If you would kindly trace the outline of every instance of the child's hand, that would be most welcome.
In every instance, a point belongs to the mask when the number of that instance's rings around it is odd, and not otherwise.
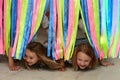
[[[61,66],[62,64],[62,68],[58,69],[60,71],[66,71],[65,64],[64,65],[64,60],[62,59],[58,61],[61,61],[59,62]]]
[[[12,71],[16,71],[20,69],[20,66],[10,65],[9,64],[9,69]]]
[[[8,57],[8,64],[9,62],[8,66],[9,64],[9,69],[12,71],[16,71],[20,69],[20,66],[15,66],[14,61],[14,60],[11,55],[12,53],[12,47],[9,48]]]
[[[59,68],[61,69],[57,69],[60,71],[66,71],[66,68]]]
[[[104,61],[105,60],[100,60],[100,64],[103,66],[107,66],[114,65],[113,63]]]

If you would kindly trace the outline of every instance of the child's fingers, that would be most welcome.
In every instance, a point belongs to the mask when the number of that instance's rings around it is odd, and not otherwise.
[[[20,69],[20,66],[13,66],[11,67],[10,68],[11,71],[16,71]]]
[[[109,62],[105,62],[101,65],[105,66],[109,66],[114,65],[113,63]]]

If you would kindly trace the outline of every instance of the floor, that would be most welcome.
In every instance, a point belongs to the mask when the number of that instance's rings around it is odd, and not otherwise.
[[[67,70],[62,72],[63,71],[44,70],[46,69],[34,70],[27,70],[22,67],[21,68],[19,71],[10,71],[8,67],[7,60],[7,59],[3,57],[5,56],[0,56],[0,80],[120,80],[120,60],[118,59],[110,59],[108,60],[114,63],[114,65],[113,66],[103,67],[105,66],[100,66],[93,70],[87,71],[86,72],[80,71],[74,71],[72,67],[68,67]]]
[[[0,80],[120,80],[120,60],[118,59],[108,59],[109,61],[114,63],[115,65],[107,67],[100,66],[93,70],[87,71],[86,72],[80,71],[74,71],[72,67],[68,67],[66,71],[59,71],[47,70],[43,69],[37,70],[27,70],[22,67],[21,68],[19,71],[10,71],[8,67],[8,62],[6,57],[4,56],[0,56]],[[43,39],[43,37],[47,36],[47,31],[43,30],[39,33],[37,33],[42,36],[39,39],[37,35],[37,39],[36,37],[35,40],[40,41],[42,43],[44,43],[45,39],[46,40],[48,39],[46,38]],[[82,36],[77,36],[77,38],[84,37],[85,37],[84,35]],[[81,34],[81,31],[78,31],[79,34]],[[42,34],[44,33],[44,35],[41,35]]]

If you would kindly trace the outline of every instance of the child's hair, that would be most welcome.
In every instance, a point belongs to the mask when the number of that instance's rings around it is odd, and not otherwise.
[[[72,63],[74,70],[78,70],[79,68],[77,64],[77,54],[78,52],[82,52],[89,56],[91,59],[91,61],[88,67],[86,68],[91,69],[95,68],[96,65],[98,61],[96,57],[93,49],[91,45],[87,42],[82,42],[84,43],[80,43],[80,45],[78,45],[74,52],[72,59]]]
[[[58,63],[57,63],[51,59],[47,57],[47,50],[41,43],[37,42],[32,42],[28,44],[26,49],[29,49],[30,51],[35,53],[40,61],[37,61],[39,62],[35,64],[39,64],[40,62],[44,64],[50,68],[51,69],[58,69],[63,68],[63,65],[62,65]],[[29,65],[25,64],[27,68],[31,69],[33,67],[31,66],[27,66]]]

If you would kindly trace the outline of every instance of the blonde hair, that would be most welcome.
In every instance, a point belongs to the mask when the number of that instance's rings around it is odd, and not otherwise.
[[[74,70],[78,70],[79,66],[78,68],[77,61],[77,54],[78,52],[82,52],[89,56],[91,59],[91,61],[88,67],[87,68],[91,69],[95,68],[98,61],[98,60],[95,55],[94,51],[92,47],[89,43],[85,42],[84,42],[79,45],[77,47],[74,52],[72,59],[72,63]]]
[[[37,42],[32,42],[28,44],[26,49],[28,49],[36,54],[39,59],[38,63],[41,62],[46,65],[51,69],[58,69],[63,68],[63,65],[60,64],[47,57],[47,50],[41,43]],[[33,68],[32,67],[27,65],[25,62],[26,67],[29,69]],[[36,64],[37,64],[37,63],[36,62]]]

